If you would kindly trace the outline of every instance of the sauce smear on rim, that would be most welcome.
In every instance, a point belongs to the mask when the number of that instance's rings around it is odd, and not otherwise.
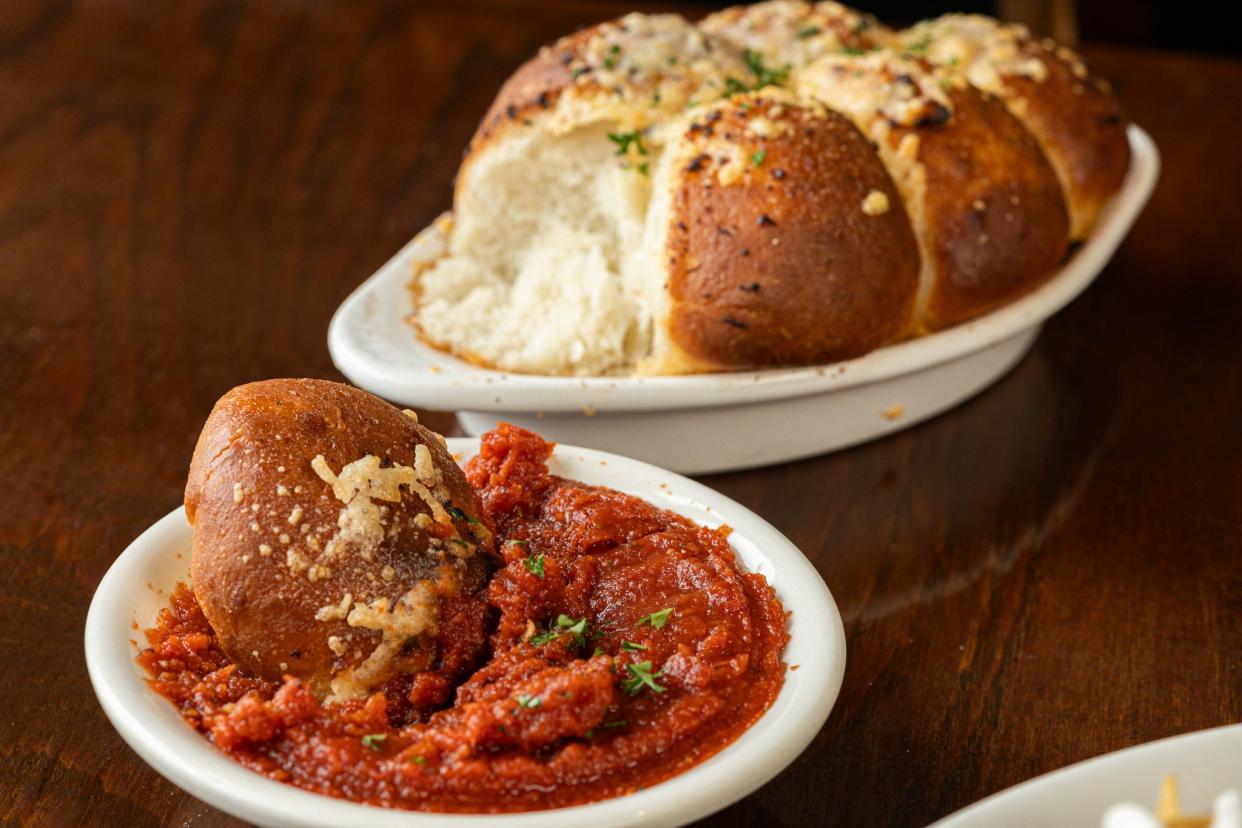
[[[467,475],[497,525],[504,564],[487,587],[493,630],[490,658],[454,691],[452,705],[419,721],[419,701],[443,692],[418,677],[395,679],[365,700],[324,707],[307,686],[289,676],[281,683],[246,677],[224,656],[190,589],[180,585],[148,636],[150,647],[139,655],[155,690],[175,703],[186,720],[238,763],[274,779],[327,795],[389,807],[448,812],[509,812],[568,806],[620,796],[665,780],[715,754],[753,724],[774,701],[783,682],[786,614],[764,577],[741,571],[727,542],[728,529],[709,529],[629,495],[552,476],[545,465],[554,446],[531,432],[503,424],[482,438],[481,451],[467,466]]]

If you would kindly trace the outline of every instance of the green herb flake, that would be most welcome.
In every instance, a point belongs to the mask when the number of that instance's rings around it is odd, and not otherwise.
[[[556,630],[553,629],[537,633],[531,636],[527,640],[532,646],[542,646],[557,638],[560,633]]]
[[[575,619],[564,614],[559,614],[555,622],[545,631],[537,633],[529,638],[528,642],[535,646],[542,646],[564,634],[572,635],[572,646],[577,647],[585,646],[589,634],[587,618]]]
[[[645,175],[649,175],[649,166],[648,162],[641,162],[636,168],[640,174]]]
[[[520,707],[531,709],[537,708],[542,704],[542,700],[537,696],[532,696],[524,693],[518,695],[516,698]]]
[[[444,504],[447,512],[454,520],[463,521],[467,521],[468,519],[467,515],[460,509],[452,505],[450,501]]]
[[[641,132],[635,131],[624,133],[608,133],[607,138],[618,147],[616,155],[625,155],[629,153],[632,146],[639,156],[645,156],[649,153],[643,144]]]
[[[529,546],[529,541],[520,539],[508,539],[505,543],[525,548]]]
[[[674,609],[670,607],[650,614],[639,619],[636,625],[640,626],[645,623],[649,624],[656,629],[662,629],[667,623]]]
[[[906,46],[905,51],[907,53],[917,55],[925,55],[930,44],[930,34],[917,41]]]
[[[623,720],[615,720],[613,721],[605,722],[601,724],[601,727],[607,729],[612,729],[627,726],[629,721]]]
[[[662,671],[652,673],[652,661],[646,661],[625,665],[629,676],[622,681],[622,690],[630,695],[637,695],[645,687],[656,693],[663,693],[668,689],[658,683],[654,680],[662,675]]]
[[[850,56],[861,56],[866,54],[865,50],[854,47],[846,46],[841,48],[841,53]]]
[[[660,93],[656,91],[653,95],[651,99],[650,106],[652,108],[657,108],[661,105],[662,99]]]
[[[409,761],[415,764],[422,766],[426,764],[426,757],[419,755],[410,757]]]
[[[822,28],[815,26],[809,26],[804,28],[797,33],[797,38],[803,40],[808,39],[822,33]]]
[[[622,650],[633,652],[642,651],[649,649],[646,645],[626,640],[623,640],[621,644]]]
[[[751,87],[744,83],[732,77],[727,77],[725,81],[725,88],[726,96],[730,96],[751,91]]]
[[[527,571],[541,580],[545,579],[545,568],[544,563],[545,559],[545,555],[531,555],[524,559],[524,566]]]
[[[376,733],[363,735],[360,743],[365,747],[367,747],[374,751],[380,752],[382,743],[387,739],[387,734],[383,733]]]
[[[744,53],[745,60],[755,78],[755,83],[751,89],[758,90],[770,85],[781,86],[787,81],[792,67],[787,65],[779,69],[770,68],[764,64],[762,54],[758,51],[746,49]]]
[[[574,68],[571,72],[571,78],[576,79],[589,71],[587,67],[583,66],[579,66]]]
[[[751,154],[750,158],[754,166],[758,167],[762,165],[767,155],[766,149],[761,149]]]
[[[608,55],[603,62],[603,67],[610,70],[615,68],[617,60],[621,53],[621,47],[617,44],[613,43],[609,50]]]

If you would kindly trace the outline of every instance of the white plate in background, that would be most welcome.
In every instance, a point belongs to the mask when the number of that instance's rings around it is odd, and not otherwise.
[[[1214,797],[1226,789],[1242,789],[1242,725],[1232,725],[1177,736],[1121,750],[1063,768],[993,795],[932,825],[936,828],[1099,828],[1103,814],[1111,805],[1130,801],[1153,811],[1162,780],[1170,774],[1178,777],[1183,812],[1190,814],[1210,814]]]
[[[566,377],[520,374],[483,368],[421,343],[407,320],[413,311],[409,286],[415,265],[442,256],[446,237],[439,221],[422,232],[345,300],[331,322],[327,343],[336,366],[356,385],[402,405],[456,411],[465,432],[476,436],[503,420],[537,431],[549,439],[625,454],[686,473],[754,467],[822,453],[866,441],[917,423],[971,397],[1005,374],[1031,347],[1043,321],[1074,299],[1100,273],[1146,204],[1159,173],[1159,156],[1154,144],[1142,128],[1129,126],[1133,162],[1122,187],[1102,213],[1091,236],[1053,277],[1026,296],[962,325],[877,350],[853,360],[826,366],[660,377]]]
[[[800,668],[789,672],[773,706],[732,744],[704,762],[671,779],[627,796],[571,808],[515,814],[459,815],[383,809],[326,797],[267,779],[235,763],[184,722],[170,701],[152,691],[134,658],[145,643],[142,631],[152,626],[177,582],[188,581],[192,530],[180,508],[150,527],[122,553],[100,582],[87,617],[84,648],[91,681],[103,709],[126,742],[158,772],[194,796],[234,816],[265,826],[312,826],[316,828],[452,826],[463,828],[558,828],[680,825],[718,811],[761,786],[793,761],[819,732],[837,697],[844,671],[845,641],[841,615],[817,571],[787,538],[748,509],[704,486],[646,463],[586,449],[557,445],[549,466],[555,474],[624,491],[710,527],[725,523],[734,529],[728,540],[745,569],[765,575],[790,615],[789,640],[783,660]],[[478,452],[476,439],[449,439],[449,449],[464,459]]]

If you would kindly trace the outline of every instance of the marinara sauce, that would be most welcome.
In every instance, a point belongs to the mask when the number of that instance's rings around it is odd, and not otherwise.
[[[721,750],[761,716],[776,698],[783,681],[782,651],[788,639],[784,609],[762,576],[741,571],[727,543],[728,528],[708,529],[629,495],[548,475],[546,462],[553,446],[529,431],[503,424],[482,438],[481,453],[467,465],[467,476],[497,524],[504,563],[487,588],[495,619],[490,658],[456,689],[452,705],[419,722],[409,696],[426,690],[408,680],[391,682],[365,700],[323,707],[309,688],[290,676],[281,683],[246,677],[223,655],[189,588],[180,586],[148,637],[151,646],[139,656],[156,690],[177,704],[184,718],[233,759],[264,776],[332,796],[389,807],[448,812],[507,812],[567,806],[619,796],[667,779]]]

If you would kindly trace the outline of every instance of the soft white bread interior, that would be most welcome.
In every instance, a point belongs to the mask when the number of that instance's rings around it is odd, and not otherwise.
[[[561,136],[525,127],[489,147],[467,168],[451,233],[452,254],[421,275],[419,323],[425,336],[447,348],[500,368],[550,374],[608,374],[634,364],[646,352],[650,335],[643,290],[630,252],[640,244],[649,185],[647,178],[617,166],[605,126],[590,125]]]
[[[811,364],[851,358],[890,342],[947,327],[1009,302],[1044,281],[1119,186],[1128,160],[1124,119],[1108,91],[1076,59],[1011,28],[946,18],[900,33],[838,4],[776,0],[717,12],[696,25],[676,15],[631,15],[575,33],[544,49],[509,79],[480,125],[459,172],[446,256],[415,274],[413,323],[424,341],[486,366],[528,373],[571,375],[666,374]]]

